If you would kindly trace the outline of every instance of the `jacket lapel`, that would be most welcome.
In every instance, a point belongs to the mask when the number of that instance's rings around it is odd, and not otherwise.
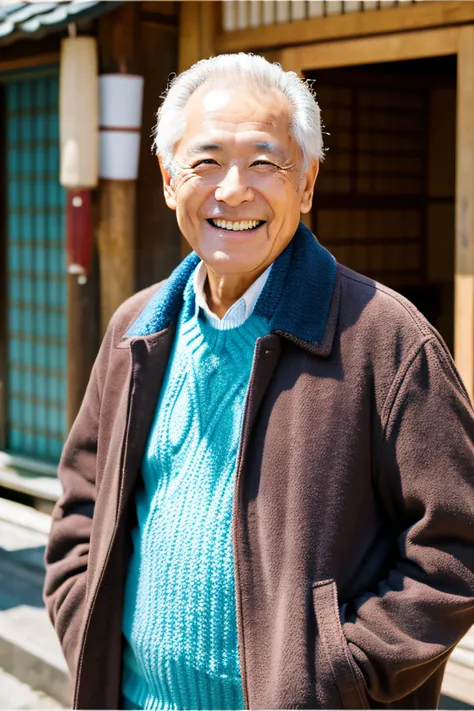
[[[330,354],[337,322],[340,287],[336,263],[332,255],[320,245],[312,233],[301,222],[291,242],[275,261],[268,280],[256,304],[255,312],[269,319],[271,333],[257,344],[252,378],[250,385],[245,425],[250,429],[278,360],[281,348],[279,335],[321,357],[326,357]],[[119,516],[123,513],[136,481],[155,411],[172,344],[174,328],[182,306],[184,289],[199,261],[196,253],[191,253],[175,270],[162,288],[158,290],[122,339],[121,348],[130,348],[131,360],[131,374],[119,496]],[[245,433],[240,459],[245,455]]]
[[[166,369],[173,339],[173,329],[166,329],[153,335],[128,339],[124,344],[124,348],[129,346],[131,358],[131,374],[129,392],[128,407],[122,464],[122,481],[119,502],[119,517],[124,512],[137,478],[146,444],[153,420],[163,379]]]

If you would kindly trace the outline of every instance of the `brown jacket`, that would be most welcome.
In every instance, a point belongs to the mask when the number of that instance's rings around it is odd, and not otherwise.
[[[239,648],[245,700],[249,708],[434,708],[437,703],[444,666],[451,649],[474,621],[474,421],[471,405],[442,339],[411,304],[397,294],[339,265],[301,225],[287,250],[278,258],[256,308],[272,310],[271,333],[257,341],[238,460],[233,522]],[[114,315],[94,367],[84,402],[65,446],[59,470],[65,493],[56,506],[47,556],[46,602],[75,680],[75,708],[118,708],[122,645],[121,628],[123,589],[134,516],[133,491],[168,357],[184,285],[198,260],[191,254],[165,283],[133,296]]]

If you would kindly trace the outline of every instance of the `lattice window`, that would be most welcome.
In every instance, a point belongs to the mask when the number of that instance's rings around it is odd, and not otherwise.
[[[229,31],[308,19],[349,13],[378,11],[427,0],[223,0],[222,5],[222,26],[225,31]]]
[[[428,92],[420,89],[365,87],[333,86],[317,82],[317,95],[328,135],[327,143],[330,147],[316,185],[315,205],[313,211],[313,228],[323,242],[340,262],[373,278],[392,285],[422,284],[426,275],[426,189]]]
[[[59,166],[58,113],[58,71],[52,75],[14,81],[7,84],[7,241],[8,263],[8,349],[7,402],[7,447],[11,452],[51,461],[59,459],[66,432],[66,284],[64,237],[64,217],[65,194],[58,181]]]

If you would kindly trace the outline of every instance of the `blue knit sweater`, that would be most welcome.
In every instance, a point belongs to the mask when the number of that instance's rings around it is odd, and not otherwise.
[[[123,659],[123,693],[127,706],[151,709],[243,709],[242,685],[238,658],[233,551],[231,526],[236,464],[243,413],[256,339],[269,331],[268,320],[254,312],[241,326],[228,330],[215,330],[196,308],[191,278],[186,286],[174,344],[142,466],[143,487],[135,494],[138,524],[133,533],[134,550],[130,563],[126,582],[123,627],[126,642]]]

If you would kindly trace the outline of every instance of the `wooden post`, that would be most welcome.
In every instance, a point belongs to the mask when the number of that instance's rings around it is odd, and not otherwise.
[[[220,25],[221,2],[203,2],[199,0],[187,0],[180,3],[179,44],[178,69],[179,73],[186,70],[199,60],[211,57],[215,54],[215,42]],[[184,258],[190,251],[190,246],[181,234],[181,257]]]
[[[136,181],[102,180],[100,186],[98,244],[100,267],[101,332],[104,333],[112,315],[121,303],[135,292],[135,221]],[[137,7],[139,3],[128,2],[112,13],[101,18],[99,22],[99,40],[101,73],[135,73],[137,69],[138,23]]]
[[[179,39],[179,50],[178,69],[179,73],[187,69],[199,60],[211,57],[215,54],[215,41],[220,25],[221,2],[203,2],[199,0],[188,0],[180,4]]]
[[[454,347],[456,363],[471,399],[474,393],[474,118],[474,26],[460,28],[457,77],[457,134],[456,157],[456,214],[455,237],[455,302],[454,325]]]
[[[165,24],[163,16],[158,14],[158,23],[147,7],[154,7],[154,3],[146,3],[147,12],[146,20],[140,19],[140,73],[144,78],[143,115],[142,124],[139,169],[136,200],[136,276],[135,289],[142,289],[167,277],[181,259],[180,233],[175,214],[167,207],[163,198],[163,188],[158,163],[151,150],[152,144],[152,131],[155,124],[159,100],[171,75],[177,71],[178,63],[178,8],[172,3],[159,3],[157,7],[161,12],[168,7],[170,11],[169,24]],[[157,61],[156,47],[160,48],[159,61]]]
[[[7,410],[8,340],[7,318],[8,298],[8,261],[7,238],[7,206],[6,202],[7,190],[7,180],[6,176],[7,162],[6,150],[7,144],[6,90],[4,86],[0,85],[0,312],[2,316],[0,323],[0,450],[6,447],[6,414]]]
[[[90,375],[91,369],[97,354],[99,343],[99,331],[97,302],[98,293],[97,272],[96,265],[93,264],[86,284],[79,284],[75,275],[67,275],[67,354],[67,426],[69,430],[74,422],[83,398]]]
[[[101,282],[101,328],[104,333],[111,316],[118,306],[128,297],[134,293],[135,283],[135,212],[136,186],[134,181],[102,180],[100,184],[100,222],[98,240]]]
[[[100,180],[100,220],[98,232],[98,247],[100,267],[100,311],[101,332],[103,336],[114,312],[120,304],[133,294],[135,290],[135,219],[136,185],[135,181]]]

